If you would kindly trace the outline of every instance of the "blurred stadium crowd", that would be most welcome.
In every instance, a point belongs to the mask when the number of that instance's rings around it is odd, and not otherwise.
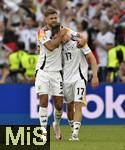
[[[60,15],[60,20],[61,24],[81,33],[87,38],[88,44],[96,57],[98,63],[98,67],[99,78],[101,82],[120,82],[125,83],[125,0],[0,0],[0,83],[34,83],[35,75],[35,66],[38,58],[36,32],[40,26],[44,26],[44,12],[47,7],[51,6],[55,7],[58,11]],[[91,67],[89,70],[89,81],[91,77]]]

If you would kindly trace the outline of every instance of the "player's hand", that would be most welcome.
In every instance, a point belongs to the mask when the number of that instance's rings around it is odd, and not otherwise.
[[[62,42],[63,44],[69,42],[71,38],[68,34],[65,34],[62,39]]]
[[[99,83],[99,81],[98,77],[93,77],[91,81],[91,86],[94,88],[98,87]]]
[[[87,38],[86,40],[85,37],[80,34],[79,35],[79,39],[77,41],[77,47],[80,48],[84,47],[87,42]]]
[[[59,37],[60,35],[61,37],[61,33],[59,32],[52,37],[54,39],[55,39]]]
[[[67,33],[67,29],[63,27],[62,28],[61,26],[60,31],[62,37]]]

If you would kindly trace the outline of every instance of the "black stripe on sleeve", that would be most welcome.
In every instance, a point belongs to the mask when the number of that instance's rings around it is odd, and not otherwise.
[[[63,81],[63,72],[64,71],[60,70],[60,74],[62,78]]]
[[[44,69],[46,61],[46,54],[44,58],[43,64],[40,68],[42,71]]]

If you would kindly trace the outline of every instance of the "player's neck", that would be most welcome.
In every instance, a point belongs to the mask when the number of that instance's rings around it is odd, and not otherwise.
[[[51,30],[51,26],[47,25],[46,24],[47,29]]]

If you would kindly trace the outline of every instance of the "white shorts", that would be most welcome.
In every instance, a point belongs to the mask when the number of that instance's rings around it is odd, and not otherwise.
[[[63,87],[64,85],[64,97],[65,103],[71,103],[72,101],[77,102],[82,102],[84,105],[85,106],[87,105],[86,100],[86,85],[84,80],[83,79],[79,80],[73,83],[64,83]]]
[[[60,72],[61,71],[54,72],[50,72],[44,71],[39,69],[36,75],[35,85],[36,93],[40,95],[46,94],[54,96],[63,96],[63,89],[62,76]]]

